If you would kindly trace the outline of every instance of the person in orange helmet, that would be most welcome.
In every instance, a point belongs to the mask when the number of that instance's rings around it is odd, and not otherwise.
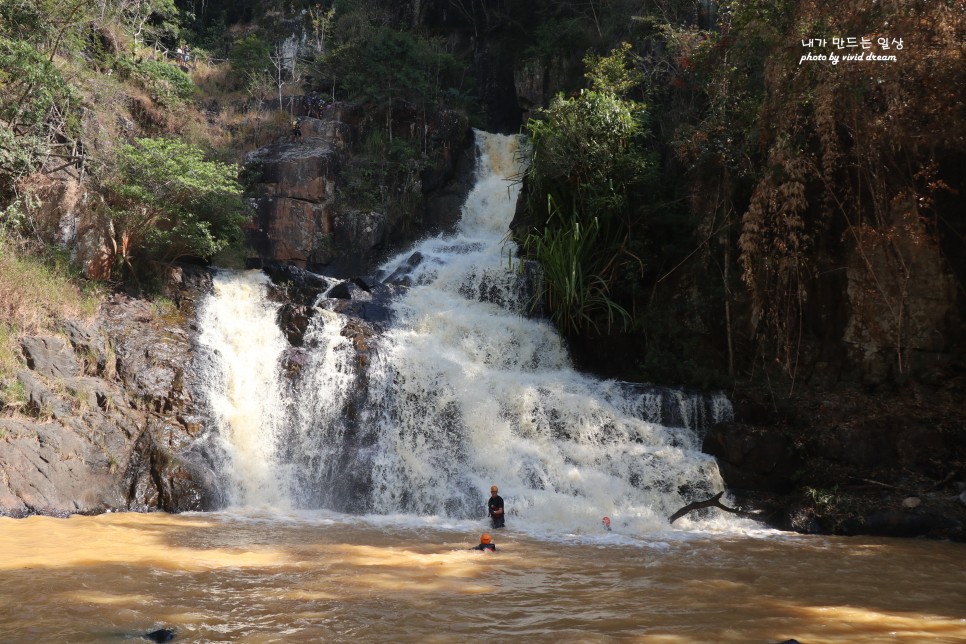
[[[483,533],[481,536],[480,544],[470,550],[491,551],[496,551],[496,546],[493,542],[490,533]]]
[[[505,524],[504,505],[504,500],[498,495],[498,486],[494,485],[491,488],[491,496],[487,503],[488,513],[492,520],[492,528],[503,528]]]

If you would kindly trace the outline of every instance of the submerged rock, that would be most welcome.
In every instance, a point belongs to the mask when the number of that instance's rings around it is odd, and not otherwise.
[[[153,642],[162,643],[173,641],[175,638],[175,631],[171,629],[163,628],[151,632],[144,635],[143,638]]]

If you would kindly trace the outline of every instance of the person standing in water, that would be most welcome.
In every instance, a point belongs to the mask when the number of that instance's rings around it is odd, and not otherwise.
[[[503,528],[505,525],[504,500],[498,495],[498,486],[494,485],[491,488],[491,496],[487,503],[488,513],[492,520],[492,526],[495,528]]]
[[[472,550],[489,551],[496,551],[496,547],[492,540],[490,533],[483,533],[480,540],[480,544],[470,549]]]

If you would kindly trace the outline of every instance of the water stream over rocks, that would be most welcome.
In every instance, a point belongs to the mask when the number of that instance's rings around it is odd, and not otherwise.
[[[701,429],[732,416],[726,398],[594,379],[574,371],[562,339],[545,320],[527,318],[527,276],[509,260],[515,254],[504,237],[514,210],[524,158],[517,137],[477,133],[478,178],[466,201],[456,233],[429,239],[384,263],[374,277],[330,282],[304,313],[298,359],[293,367],[290,349],[278,327],[279,307],[269,296],[272,286],[260,272],[217,274],[214,293],[202,310],[200,343],[213,351],[220,364],[210,376],[212,405],[219,419],[232,505],[328,509],[363,514],[401,514],[467,519],[481,516],[487,490],[494,483],[503,489],[510,521],[549,533],[596,529],[603,515],[630,532],[662,530],[676,508],[724,489],[714,460],[701,452]]]

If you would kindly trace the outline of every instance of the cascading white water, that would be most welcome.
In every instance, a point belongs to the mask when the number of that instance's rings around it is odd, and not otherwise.
[[[213,353],[208,398],[218,426],[217,439],[228,459],[223,468],[228,480],[227,494],[230,504],[240,506],[275,506],[288,503],[290,486],[285,466],[279,459],[279,440],[285,416],[285,398],[279,371],[279,358],[288,345],[276,322],[278,306],[266,298],[267,277],[258,270],[243,273],[219,272],[214,276],[213,293],[204,303],[199,313],[201,332],[198,343]]]
[[[517,137],[478,133],[478,181],[466,200],[457,234],[423,241],[416,249],[423,260],[407,274],[414,285],[394,303],[394,323],[380,339],[365,375],[365,402],[352,410],[350,423],[336,413],[358,387],[353,376],[352,347],[339,333],[342,323],[333,313],[317,317],[305,344],[317,346],[308,373],[312,388],[302,387],[298,396],[301,408],[295,433],[303,459],[300,497],[330,507],[383,514],[403,513],[467,518],[480,516],[489,485],[498,484],[507,503],[508,523],[551,532],[598,530],[601,516],[611,516],[616,528],[643,532],[667,528],[667,517],[687,501],[723,489],[714,460],[700,452],[696,433],[683,427],[664,427],[649,421],[640,395],[623,393],[615,383],[598,381],[573,371],[562,340],[548,323],[522,316],[517,273],[510,269],[505,238],[520,186],[514,180],[522,170]],[[385,263],[378,275],[392,275],[409,262],[413,249]],[[685,424],[698,417],[696,410],[681,409]]]
[[[611,516],[615,530],[636,533],[667,529],[667,517],[685,503],[723,489],[714,460],[700,452],[695,426],[730,417],[730,404],[721,396],[710,408],[679,392],[659,393],[626,383],[597,380],[574,371],[563,342],[548,322],[525,318],[520,274],[508,262],[512,254],[505,237],[520,187],[516,180],[523,168],[517,137],[477,133],[478,178],[466,201],[457,233],[430,239],[386,263],[377,274],[388,280],[404,272],[412,286],[392,303],[393,320],[365,361],[358,360],[357,347],[345,335],[346,317],[327,309],[335,301],[322,298],[304,338],[309,360],[296,379],[284,380],[279,364],[288,346],[277,324],[278,306],[266,298],[268,279],[259,272],[222,272],[215,276],[214,292],[200,311],[201,345],[213,353],[210,402],[219,424],[217,435],[227,456],[228,495],[233,505],[320,508],[378,514],[437,515],[457,519],[481,518],[489,485],[498,484],[506,501],[509,525],[555,534],[599,530],[600,516]],[[669,412],[681,421],[669,427],[658,424]]]

